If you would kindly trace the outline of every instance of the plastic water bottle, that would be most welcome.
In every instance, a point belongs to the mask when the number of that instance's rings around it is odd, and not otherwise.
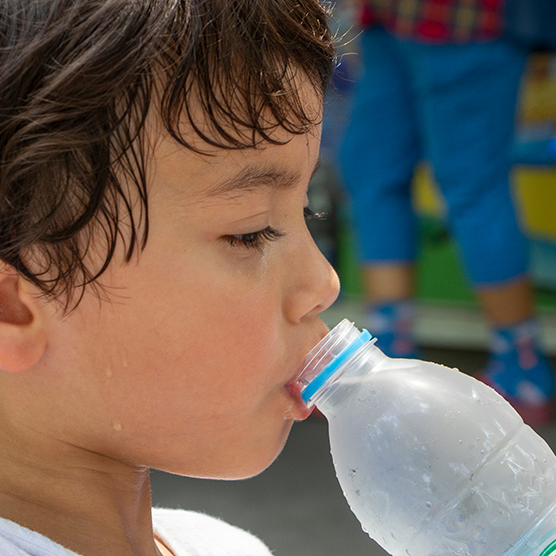
[[[367,331],[360,332],[352,323],[344,319],[309,353],[300,380],[303,398],[308,405],[315,405],[328,419],[331,449],[338,480],[353,512],[369,535],[393,556],[548,556],[556,553],[556,457],[544,440],[525,424],[515,410],[491,388],[456,369],[421,361],[389,358],[380,351]]]

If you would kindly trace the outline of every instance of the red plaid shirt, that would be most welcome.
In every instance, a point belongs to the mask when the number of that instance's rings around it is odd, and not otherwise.
[[[493,39],[501,35],[503,30],[503,18],[504,0],[362,0],[361,5],[361,22],[365,28],[380,25],[401,38],[413,39],[430,43],[463,43],[472,41]]]

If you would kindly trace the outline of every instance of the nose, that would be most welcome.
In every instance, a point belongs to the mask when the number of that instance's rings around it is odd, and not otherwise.
[[[331,265],[320,251],[307,230],[306,240],[303,248],[298,251],[296,259],[290,267],[295,273],[295,278],[292,282],[287,304],[287,312],[293,321],[298,322],[304,318],[318,314],[331,306],[338,296],[340,288],[338,275]]]

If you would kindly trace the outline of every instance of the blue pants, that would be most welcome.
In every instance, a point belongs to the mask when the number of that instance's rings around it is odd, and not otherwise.
[[[505,40],[461,45],[427,45],[398,40],[380,28],[363,32],[362,38],[363,73],[355,91],[352,117],[340,150],[340,167],[353,204],[353,213],[362,261],[366,264],[414,261],[417,255],[418,239],[415,216],[412,207],[410,187],[415,166],[422,158],[429,161],[446,204],[449,227],[460,249],[471,281],[478,287],[503,283],[526,273],[528,261],[527,243],[520,229],[513,202],[509,178],[515,114],[519,85],[526,58],[525,52]]]

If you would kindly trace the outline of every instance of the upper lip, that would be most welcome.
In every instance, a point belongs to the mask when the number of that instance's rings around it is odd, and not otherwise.
[[[302,364],[294,376],[285,385],[288,390],[292,393],[297,392],[301,393],[301,386],[298,381],[303,369],[303,365]]]
[[[301,394],[302,390],[301,384],[297,383],[297,379],[292,380],[286,384],[285,389],[289,396],[294,400],[295,406],[295,414],[294,418],[297,420],[303,420],[307,418],[312,412],[313,408],[309,408],[303,399]]]

